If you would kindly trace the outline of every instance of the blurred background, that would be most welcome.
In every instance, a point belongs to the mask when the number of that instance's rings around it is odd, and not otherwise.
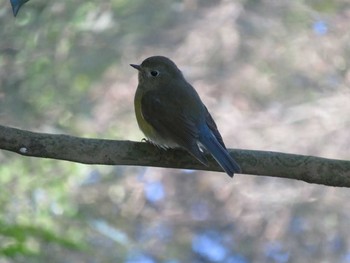
[[[350,67],[350,4],[348,0],[273,1],[241,0],[147,0],[131,1],[121,0],[99,1],[82,0],[60,1],[30,0],[14,19],[9,1],[1,1],[0,9],[0,124],[38,132],[61,133],[84,137],[140,141],[143,137],[134,118],[133,99],[137,84],[137,73],[129,65],[152,55],[164,55],[173,59],[199,93],[216,121],[228,148],[276,151],[350,160]],[[0,150],[0,262],[111,262],[144,263],[216,262],[239,263],[262,262],[280,263],[293,262],[350,262],[350,190],[309,184],[292,180],[237,174],[233,180],[223,173],[140,167],[84,165],[62,161],[27,158]]]

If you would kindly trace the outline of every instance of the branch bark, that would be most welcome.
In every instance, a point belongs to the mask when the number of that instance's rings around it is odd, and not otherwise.
[[[148,143],[84,138],[58,134],[37,133],[4,126],[0,126],[0,149],[9,151],[26,156],[55,159],[88,164],[123,165],[149,166],[214,171],[222,171],[221,169],[212,158],[208,156],[210,162],[208,167],[201,164],[185,151],[178,149],[165,151]],[[350,187],[350,161],[329,159],[311,156],[299,155],[265,151],[239,150],[234,150],[228,149],[240,165],[245,174],[249,174],[284,178],[300,180],[311,183],[342,187]]]

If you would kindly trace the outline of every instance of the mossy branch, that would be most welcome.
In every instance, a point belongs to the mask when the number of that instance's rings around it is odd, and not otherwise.
[[[0,149],[9,151],[26,156],[55,159],[88,164],[123,165],[147,166],[216,171],[221,171],[221,169],[212,158],[208,156],[210,162],[208,167],[204,166],[186,152],[182,150],[162,150],[148,143],[97,139],[82,138],[65,135],[40,133],[33,132],[2,126],[0,124]],[[230,150],[230,152],[240,165],[245,174],[249,174],[284,178],[300,180],[311,183],[342,187],[350,187],[350,161],[328,159],[319,157],[299,155],[265,151],[239,150]]]

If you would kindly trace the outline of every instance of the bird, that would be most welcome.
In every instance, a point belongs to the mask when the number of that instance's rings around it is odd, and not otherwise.
[[[229,153],[218,130],[217,125],[196,91],[192,86],[185,78],[180,70],[172,60],[164,56],[152,56],[147,58],[140,64],[129,64],[138,71],[138,84],[134,99],[134,105],[137,122],[140,129],[147,138],[148,141],[162,148],[182,148],[186,150],[199,161],[208,167],[208,161],[202,149],[204,147],[229,176],[233,177],[235,173],[241,173],[241,168]]]

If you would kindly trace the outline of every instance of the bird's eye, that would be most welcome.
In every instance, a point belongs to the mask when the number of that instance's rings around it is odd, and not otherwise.
[[[149,73],[154,77],[157,77],[159,75],[159,71],[155,70],[153,70]]]

